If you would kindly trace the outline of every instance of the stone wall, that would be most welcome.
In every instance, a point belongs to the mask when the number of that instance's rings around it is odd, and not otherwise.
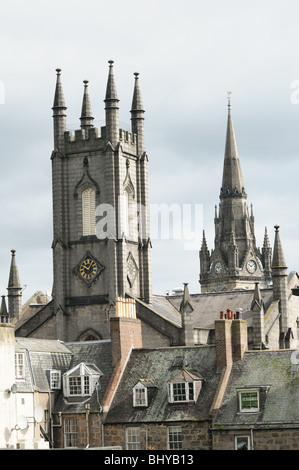
[[[257,430],[253,428],[252,432],[250,429],[240,430],[225,430],[213,431],[213,450],[235,450],[235,436],[249,436],[251,450],[298,450],[299,434],[299,428],[291,429],[293,428],[285,429],[278,429],[261,429]]]
[[[210,441],[209,426],[207,422],[200,422],[170,423],[148,423],[142,424],[138,423],[134,424],[130,424],[130,427],[140,428],[140,442],[141,450],[167,450],[167,445],[168,427],[177,425],[182,427],[182,450],[209,450],[211,443]],[[124,449],[126,449],[126,430],[129,426],[118,424],[106,424],[104,427],[104,442],[105,446],[120,446]]]

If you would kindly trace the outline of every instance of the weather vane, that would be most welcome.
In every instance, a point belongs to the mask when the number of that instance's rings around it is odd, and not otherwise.
[[[227,96],[228,102],[228,107],[230,108],[231,103],[230,99],[230,95],[233,93],[231,91],[227,91],[228,98]]]

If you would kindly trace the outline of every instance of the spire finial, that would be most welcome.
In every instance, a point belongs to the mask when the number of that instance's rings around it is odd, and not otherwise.
[[[230,95],[232,94],[232,91],[227,91],[227,96],[228,94],[227,98],[228,102],[228,109],[230,112],[231,106],[231,99]]]
[[[81,128],[84,129],[88,129],[92,127],[93,127],[93,121],[94,119],[92,115],[92,111],[88,90],[88,85],[89,81],[87,80],[83,80],[84,86],[84,91],[83,100],[80,119],[81,121]]]

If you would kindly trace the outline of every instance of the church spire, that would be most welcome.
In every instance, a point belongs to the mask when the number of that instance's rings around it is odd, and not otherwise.
[[[106,91],[105,101],[106,119],[106,138],[114,147],[119,140],[119,133],[118,104],[119,102],[117,94],[114,76],[113,67],[114,60],[109,60],[109,71],[107,84]]]
[[[92,111],[89,94],[88,91],[88,83],[90,83],[86,80],[83,81],[84,85],[84,90],[82,106],[80,121],[81,119],[81,128],[84,129],[88,129],[92,127],[93,127],[93,122],[94,118],[92,115]]]
[[[61,80],[61,69],[56,69],[57,75],[55,92],[54,99],[53,107],[52,108],[53,112],[54,134],[54,150],[59,149],[63,147],[64,141],[64,133],[66,130],[66,112],[67,106],[66,108],[63,90]]]
[[[245,194],[243,178],[240,163],[237,146],[231,111],[231,106],[230,99],[229,97],[227,127],[225,149],[223,172],[222,185],[221,192],[221,196],[236,194]]]
[[[275,228],[275,236],[273,253],[272,268],[273,269],[277,269],[281,268],[285,269],[287,268],[285,260],[279,232],[279,226],[277,225],[273,228]]]
[[[132,132],[137,134],[137,144],[138,148],[137,151],[138,155],[142,155],[145,151],[144,136],[144,111],[140,89],[139,84],[139,73],[135,72],[135,80],[133,96],[131,110]]]
[[[8,289],[8,308],[10,316],[14,317],[19,318],[21,314],[22,302],[22,287],[20,281],[17,265],[16,263],[15,250],[11,250],[12,256],[7,291]]]
[[[289,293],[287,277],[287,268],[283,251],[279,231],[279,226],[275,224],[275,235],[273,252],[272,269],[273,291],[273,300],[278,301],[280,316],[279,324],[280,328],[280,348],[290,348],[291,332],[288,307],[288,299]]]

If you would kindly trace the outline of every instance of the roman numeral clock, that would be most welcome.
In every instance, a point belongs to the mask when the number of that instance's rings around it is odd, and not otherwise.
[[[79,262],[74,271],[75,271],[78,276],[82,279],[89,285],[96,280],[104,269],[104,267],[97,259],[92,256],[90,252],[87,252],[83,259]]]

